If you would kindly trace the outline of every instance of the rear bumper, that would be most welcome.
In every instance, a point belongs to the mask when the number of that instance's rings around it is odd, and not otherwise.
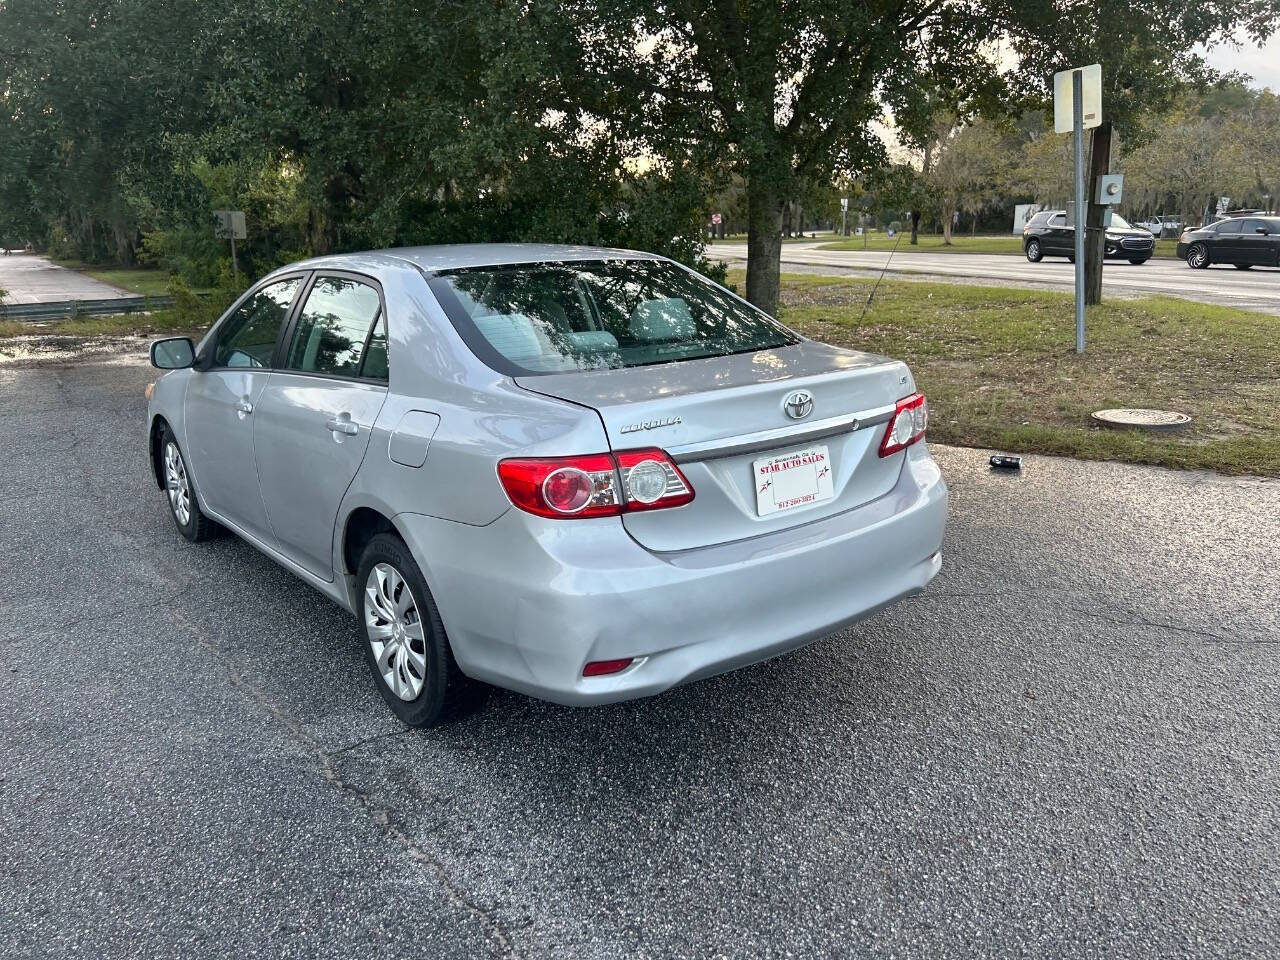
[[[1175,252],[1178,259],[1186,259],[1190,247],[1189,243],[1180,242],[1177,243]]]
[[[908,449],[898,484],[874,502],[822,521],[741,542],[669,554],[652,554],[632,540],[616,517],[569,522],[542,520],[512,509],[487,527],[471,527],[411,513],[395,518],[428,578],[459,665],[469,676],[555,702],[583,705],[642,697],[783,653],[870,615],[901,598],[921,591],[939,570],[947,504],[947,487],[923,443]],[[586,662],[637,657],[623,673],[604,677],[581,677]]]

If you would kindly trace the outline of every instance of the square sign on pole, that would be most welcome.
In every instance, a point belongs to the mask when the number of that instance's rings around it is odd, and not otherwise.
[[[235,244],[236,239],[243,240],[247,238],[245,215],[243,211],[213,210],[215,221],[215,236],[220,239],[230,239],[233,276],[238,287],[238,265]]]
[[[1059,72],[1054,75],[1054,99],[1055,131],[1073,133],[1074,179],[1073,228],[1074,240],[1076,353],[1083,353],[1085,349],[1085,255],[1086,205],[1083,162],[1083,132],[1086,128],[1100,126],[1102,119],[1101,94],[1101,66],[1093,65]]]
[[[1061,71],[1054,74],[1054,130],[1059,133],[1071,133],[1074,129],[1073,104],[1074,100],[1073,77],[1078,71],[1081,81],[1081,106],[1082,124],[1085,129],[1100,126],[1102,119],[1102,100],[1101,67],[1099,63],[1084,67]]]

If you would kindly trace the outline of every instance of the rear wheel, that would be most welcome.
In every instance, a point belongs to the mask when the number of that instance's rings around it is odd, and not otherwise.
[[[1252,268],[1252,264],[1235,264],[1236,269],[1245,270]]]
[[[1203,269],[1209,267],[1210,261],[1207,247],[1202,243],[1199,242],[1192,244],[1187,253],[1186,261],[1189,266],[1196,269]]]
[[[177,528],[183,537],[193,542],[198,542],[208,539],[216,533],[217,525],[203,514],[198,503],[191,478],[188,472],[182,452],[171,430],[166,425],[161,436],[161,450],[165,487],[171,515]]]
[[[1029,262],[1040,262],[1043,258],[1043,252],[1041,246],[1040,241],[1036,239],[1030,239],[1025,246],[1025,255]]]
[[[403,541],[395,534],[379,534],[368,543],[359,566],[356,583],[360,586],[359,614],[366,638],[364,645],[366,660],[381,695],[400,720],[410,726],[429,727],[455,712],[466,682],[454,662],[440,616],[420,570]]]

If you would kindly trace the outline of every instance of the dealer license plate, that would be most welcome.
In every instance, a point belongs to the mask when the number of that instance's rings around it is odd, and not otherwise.
[[[823,445],[792,451],[753,462],[758,516],[764,516],[824,501],[833,498],[832,472],[828,447]]]

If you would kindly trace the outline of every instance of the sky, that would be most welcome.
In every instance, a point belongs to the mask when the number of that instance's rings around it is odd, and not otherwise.
[[[1207,52],[1207,59],[1211,66],[1221,70],[1236,70],[1252,75],[1251,87],[1259,88],[1268,87],[1273,91],[1280,93],[1280,34],[1276,34],[1262,47],[1247,43],[1237,50],[1229,46],[1219,46]]]

